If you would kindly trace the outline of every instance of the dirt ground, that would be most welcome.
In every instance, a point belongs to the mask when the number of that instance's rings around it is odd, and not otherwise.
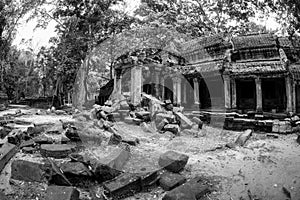
[[[128,125],[123,122],[119,122],[114,125],[121,129],[128,134],[139,138],[140,144],[136,147],[131,146],[132,157],[127,163],[124,170],[128,172],[133,172],[150,171],[159,168],[158,163],[158,156],[168,150],[174,150],[186,154],[190,157],[187,165],[182,173],[188,178],[197,175],[202,175],[212,180],[216,187],[214,192],[208,195],[205,199],[222,200],[232,200],[249,199],[249,192],[255,198],[263,200],[281,200],[288,199],[282,188],[284,187],[291,193],[291,199],[296,200],[300,199],[300,160],[299,145],[296,141],[297,134],[283,135],[279,135],[279,138],[272,138],[268,137],[263,133],[254,133],[252,137],[247,142],[245,146],[234,149],[223,148],[214,150],[216,147],[223,146],[227,143],[233,141],[241,133],[222,129],[204,125],[202,131],[205,136],[196,138],[191,135],[184,135],[173,137],[169,134],[165,134],[144,132],[141,127],[134,125]],[[8,164],[1,174],[0,179],[0,188],[5,194],[9,194],[14,199],[44,199],[42,194],[45,190],[46,186],[42,184],[28,183],[9,183],[10,171],[10,164]],[[35,123],[60,123],[58,117],[46,115],[33,115],[37,111],[33,109],[21,108],[30,115],[21,116],[20,119]],[[128,200],[139,199],[161,199],[164,194],[163,189],[157,188],[150,192],[137,194],[133,197],[127,198]],[[96,144],[92,145],[86,140],[86,148],[93,151],[97,151],[98,146]],[[61,116],[61,120],[73,120],[71,116]],[[28,193],[21,196],[16,193]],[[87,196],[82,199],[90,199]]]

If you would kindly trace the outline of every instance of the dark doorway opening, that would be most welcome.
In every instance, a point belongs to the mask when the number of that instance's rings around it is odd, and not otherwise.
[[[211,101],[210,92],[204,79],[200,79],[200,83],[199,90],[200,99],[201,109],[206,109],[211,108]]]
[[[300,113],[300,85],[298,84],[295,85],[296,89],[295,87],[296,97],[296,112],[299,113]]]
[[[253,79],[237,79],[236,82],[237,101],[237,108],[243,110],[255,110],[256,108],[256,89],[255,80]]]
[[[276,112],[284,112],[286,109],[286,96],[285,79],[283,78],[266,78],[262,79],[262,95],[263,111],[264,111],[268,112],[273,110],[276,109]]]
[[[171,100],[173,103],[173,82],[171,78],[167,78],[165,81],[165,86],[164,91],[165,91],[163,95],[164,95],[164,99],[167,100]]]

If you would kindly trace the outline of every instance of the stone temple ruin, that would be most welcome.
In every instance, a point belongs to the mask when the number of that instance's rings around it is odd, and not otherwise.
[[[162,101],[169,100],[174,104],[183,106],[186,111],[199,114],[202,120],[219,112],[224,112],[223,119],[226,128],[239,129],[239,123],[246,125],[242,127],[260,129],[258,119],[283,119],[299,112],[300,99],[299,80],[298,70],[299,66],[300,42],[299,37],[280,37],[270,34],[256,34],[237,36],[227,39],[223,34],[219,34],[182,43],[179,48],[174,45],[175,50],[171,53],[163,50],[149,49],[142,55],[137,52],[119,57],[118,61],[114,68],[115,72],[112,94],[115,98],[123,94],[129,94],[131,103],[138,106],[142,100],[142,92],[151,95]],[[107,94],[98,98],[102,105],[111,95],[106,87],[101,88]],[[260,128],[272,131],[272,122],[264,121],[260,123],[269,125]],[[234,116],[230,116],[230,112],[239,113]],[[288,132],[292,130],[288,128]]]
[[[289,197],[296,194],[293,187],[282,186],[279,190],[280,178],[276,170],[290,178],[298,168],[299,159],[297,143],[300,143],[300,137],[291,140],[287,133],[299,133],[300,119],[297,114],[300,110],[300,80],[299,69],[300,41],[298,37],[287,38],[266,34],[238,36],[228,39],[222,34],[192,40],[179,45],[171,44],[169,50],[149,47],[119,56],[114,67],[114,79],[101,89],[98,101],[91,110],[80,110],[68,107],[62,110],[38,110],[19,105],[11,105],[0,117],[0,183],[0,199],[77,200],[153,199],[157,200],[238,199],[247,199],[267,199],[254,197],[260,192],[254,187],[265,187],[260,181],[269,179],[269,199]],[[296,163],[296,169],[291,165],[286,166],[287,158],[289,163]],[[273,170],[265,174],[256,172],[261,170]],[[240,190],[230,190],[235,183]],[[281,166],[280,159],[286,171],[276,167]],[[269,138],[278,140],[274,142]],[[260,132],[267,134],[256,134]]]

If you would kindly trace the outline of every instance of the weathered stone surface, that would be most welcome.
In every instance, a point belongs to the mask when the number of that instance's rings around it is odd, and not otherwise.
[[[104,181],[109,180],[119,175],[125,164],[126,164],[130,157],[130,152],[121,148],[117,147],[113,148],[111,148],[109,154],[104,157],[97,160],[93,167],[94,173],[98,181]]]
[[[42,133],[45,129],[45,127],[43,126],[35,126],[33,127],[28,127],[27,130],[27,134],[32,137],[36,136],[37,135]]]
[[[23,150],[22,151],[25,153],[30,153],[31,154],[32,152],[33,154],[36,149],[32,147],[25,147],[21,149]]]
[[[71,142],[71,140],[65,136],[62,136],[60,142],[62,144],[69,144],[67,143]]]
[[[7,139],[9,143],[17,145],[21,143],[22,139],[24,138],[24,134],[22,130],[18,129],[15,129],[11,131],[8,135]]]
[[[177,124],[168,124],[164,126],[163,130],[165,131],[169,131],[173,133],[175,135],[179,135],[180,129],[179,125]]]
[[[76,188],[72,187],[58,186],[48,186],[47,190],[46,191],[46,200],[79,200],[80,193],[79,192]]]
[[[113,133],[112,134],[109,138],[108,145],[116,145],[122,142],[122,138],[119,134]],[[109,130],[114,130],[112,129],[111,129]]]
[[[67,128],[65,132],[65,136],[72,141],[79,142],[77,141],[81,141],[80,137],[77,130],[71,127],[70,127],[68,128]]]
[[[182,175],[168,172],[165,172],[161,177],[159,181],[160,186],[165,190],[168,191],[173,189],[181,185],[185,182],[186,182],[186,178],[183,176]]]
[[[175,152],[176,151],[168,151],[161,155],[158,162],[160,166],[168,170],[169,171],[174,172],[176,173],[180,171],[184,168],[187,163],[189,158],[187,155]]]
[[[46,157],[61,158],[65,158],[71,153],[75,151],[75,147],[74,145],[60,144],[43,144],[42,146],[41,144],[40,152],[42,156]]]
[[[162,199],[163,200],[196,200],[201,198],[206,194],[210,192],[210,188],[205,181],[198,177],[194,178],[180,186],[168,192],[167,193]]]
[[[130,145],[137,146],[135,145],[139,144],[139,139],[131,136],[126,133],[119,128],[115,127],[110,127],[109,130],[112,134],[110,137],[108,144],[110,145],[115,144],[115,145],[120,143],[122,142],[126,143]]]
[[[20,147],[20,148],[27,147],[33,147],[35,144],[36,143],[32,140],[28,140],[26,141],[22,141]]]
[[[11,178],[17,180],[25,181],[30,182],[47,182],[49,179],[51,173],[51,169],[49,165],[45,164],[46,163],[40,160],[30,161],[19,159],[18,160],[14,160],[12,163],[11,169],[12,169],[11,173]]]
[[[156,170],[156,171],[149,172],[145,173],[141,173],[139,174],[141,179],[141,186],[143,191],[146,191],[152,188],[152,187],[158,185],[155,183],[157,183],[160,177],[160,172]]]
[[[62,164],[60,168],[63,172],[66,177],[73,185],[77,185],[84,182],[88,180],[92,177],[92,173],[89,170],[87,166],[80,162],[66,162]]]
[[[246,142],[251,136],[253,131],[249,129],[243,132],[243,133],[239,135],[235,142],[235,144],[240,145],[238,146],[243,146]]]
[[[176,112],[175,114],[180,120],[182,125],[183,124],[187,124],[187,128],[192,126],[193,124],[193,122],[182,113],[180,112]]]
[[[2,171],[5,166],[9,161],[16,153],[17,151],[17,147],[14,145],[7,142],[8,143],[0,144],[0,172]]]
[[[50,162],[51,170],[51,176],[49,180],[49,183],[52,184],[63,186],[71,186],[72,184],[62,172],[62,170],[57,166],[55,162],[54,162],[50,159],[48,159],[49,164]]]
[[[8,135],[11,131],[12,129],[8,127],[0,127],[0,139],[2,139]]]
[[[8,200],[8,199],[4,193],[0,191],[0,199],[3,200]]]
[[[103,186],[108,196],[112,197],[114,199],[124,198],[128,196],[131,196],[140,191],[141,191],[140,176],[136,174],[129,173],[125,173],[108,182],[104,183],[104,185]]]
[[[150,112],[146,111],[139,111],[141,112],[136,112],[135,115],[138,119],[142,119],[141,120],[146,122],[149,121],[150,121]]]
[[[44,136],[46,135],[40,135],[42,136],[38,136],[34,138],[33,137],[33,141],[38,144],[53,144],[54,142],[55,141],[51,138]]]

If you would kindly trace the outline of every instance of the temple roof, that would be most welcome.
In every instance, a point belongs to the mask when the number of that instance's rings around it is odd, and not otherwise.
[[[277,45],[275,36],[271,34],[252,34],[254,35],[249,35],[233,37],[232,40],[234,50],[249,49],[254,48],[258,48],[273,47]]]

